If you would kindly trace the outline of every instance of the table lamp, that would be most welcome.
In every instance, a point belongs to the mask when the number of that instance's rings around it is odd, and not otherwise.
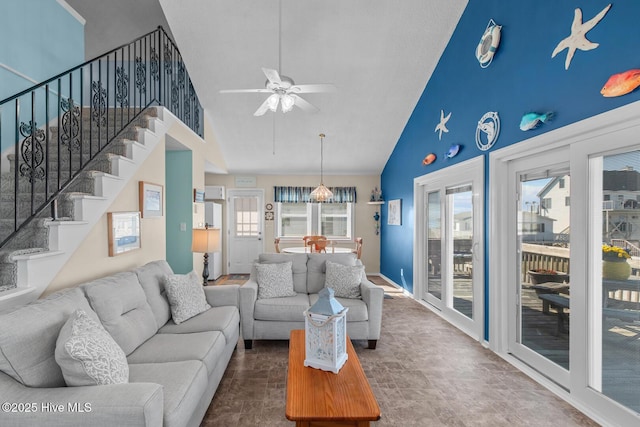
[[[203,287],[207,285],[209,275],[208,262],[208,253],[217,252],[221,250],[220,229],[209,228],[205,223],[205,229],[193,229],[192,242],[192,252],[200,253],[204,253]]]

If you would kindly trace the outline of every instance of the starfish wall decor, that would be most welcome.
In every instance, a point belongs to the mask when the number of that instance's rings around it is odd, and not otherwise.
[[[439,140],[441,140],[442,134],[443,132],[447,133],[448,131],[446,124],[450,118],[452,113],[450,112],[445,118],[444,112],[445,111],[441,110],[440,120],[439,124],[435,128],[434,132],[439,132]]]
[[[603,18],[611,7],[612,4],[609,4],[592,19],[582,24],[582,11],[578,8],[575,9],[574,19],[571,28],[571,33],[569,36],[558,43],[552,54],[552,58],[565,49],[568,49],[567,56],[565,62],[565,70],[569,68],[572,59],[577,49],[584,51],[591,50],[597,48],[600,44],[589,41],[586,37],[586,33],[595,27]]]

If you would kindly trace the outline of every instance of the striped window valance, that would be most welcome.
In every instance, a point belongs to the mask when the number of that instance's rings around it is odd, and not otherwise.
[[[274,186],[274,202],[293,203],[307,203],[311,202],[310,197],[311,192],[316,188],[314,187],[296,187]],[[328,187],[333,194],[333,198],[323,203],[357,203],[356,187]]]

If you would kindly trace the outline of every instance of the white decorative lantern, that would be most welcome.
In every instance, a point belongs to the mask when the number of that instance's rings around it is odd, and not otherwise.
[[[337,373],[348,359],[347,348],[346,315],[348,308],[343,307],[334,297],[334,290],[330,288],[325,288],[319,292],[319,299],[314,305],[304,312],[305,316],[305,334],[306,348],[304,366],[306,366]]]

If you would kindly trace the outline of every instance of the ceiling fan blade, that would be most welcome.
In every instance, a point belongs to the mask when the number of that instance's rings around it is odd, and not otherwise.
[[[235,90],[231,89],[233,90],[220,90],[219,93],[272,93],[272,91],[268,89],[239,89]]]
[[[269,110],[270,109],[269,102],[271,98],[271,96],[266,99],[254,113],[254,116],[261,116],[265,114],[267,110]]]
[[[309,93],[330,92],[336,92],[337,90],[336,86],[332,84],[306,84],[304,85],[295,85],[290,88],[290,91],[296,93]]]
[[[263,71],[269,82],[275,85],[280,86],[282,85],[281,79],[279,74],[277,70],[262,68]]]
[[[295,106],[299,107],[300,108],[304,111],[310,113],[314,113],[319,111],[319,109],[311,104],[307,101],[300,97],[295,94],[291,94],[289,95],[295,99]]]

